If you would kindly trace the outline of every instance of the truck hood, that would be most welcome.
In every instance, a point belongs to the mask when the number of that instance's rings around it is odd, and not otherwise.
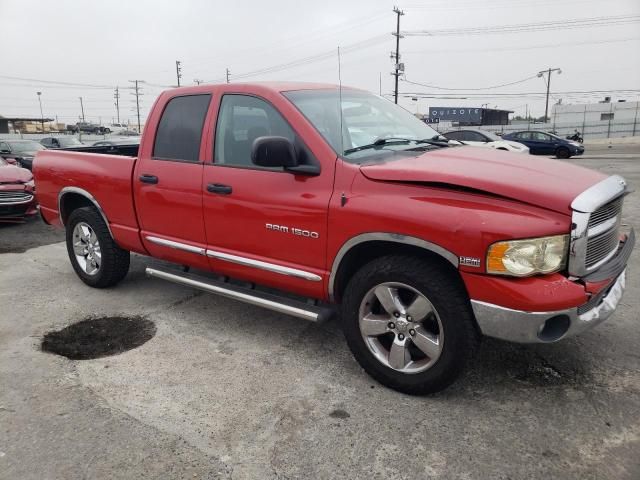
[[[419,156],[388,161],[384,163],[363,165],[360,169],[363,175],[369,179],[379,181],[415,183],[429,185],[468,189],[503,197],[534,205],[565,214],[571,214],[570,204],[576,196],[591,186],[606,178],[604,174],[591,170],[548,158],[468,146],[466,147],[453,147],[427,152]]]
[[[0,184],[23,184],[30,181],[33,177],[31,172],[27,169],[16,167],[12,165],[5,166],[0,166]]]

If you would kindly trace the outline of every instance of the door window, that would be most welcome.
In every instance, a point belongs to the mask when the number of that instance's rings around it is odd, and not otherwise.
[[[533,140],[543,142],[549,142],[551,139],[551,137],[541,132],[531,132],[532,138]]]
[[[471,131],[467,131],[463,133],[465,133],[464,140],[475,142],[486,142],[487,140],[483,135],[477,132]]]
[[[447,138],[453,140],[462,140],[463,132],[457,131],[452,131],[454,132],[449,132],[443,135]]]
[[[203,127],[211,96],[207,95],[192,95],[176,97],[170,100],[165,108],[159,123],[154,144],[153,159],[198,162]]]
[[[265,101],[252,96],[232,94],[223,96],[218,117],[215,140],[214,153],[214,160],[215,164],[261,169],[265,168],[254,165],[251,160],[251,152],[253,143],[258,137],[267,136],[282,136],[295,143],[295,133],[276,109]],[[281,167],[277,167],[273,170],[281,170]]]

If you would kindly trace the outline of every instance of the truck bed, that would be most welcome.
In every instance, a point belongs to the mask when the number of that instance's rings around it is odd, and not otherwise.
[[[115,155],[137,157],[140,144],[138,143],[133,143],[129,144],[123,144],[104,146],[90,146],[74,147],[58,149],[59,150],[74,152]]]
[[[124,239],[125,243],[138,237],[138,222],[135,214],[132,190],[132,177],[137,157],[131,156],[60,150],[44,150],[37,153],[33,165],[33,171],[36,184],[37,197],[40,204],[41,214],[47,223],[60,225],[58,200],[61,193],[65,189],[69,190],[78,189],[89,192],[100,206],[109,220],[109,225],[115,237]],[[139,242],[136,242],[135,250],[139,250]],[[96,147],[101,149],[106,147]]]

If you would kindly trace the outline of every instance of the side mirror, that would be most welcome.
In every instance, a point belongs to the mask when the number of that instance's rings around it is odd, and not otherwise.
[[[285,137],[273,136],[263,136],[255,139],[252,146],[251,156],[252,162],[256,165],[266,167],[279,167],[290,168],[298,166],[298,162],[296,152],[293,143]]]

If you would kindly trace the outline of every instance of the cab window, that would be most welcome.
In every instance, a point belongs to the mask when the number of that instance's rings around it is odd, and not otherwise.
[[[254,140],[263,136],[281,136],[295,142],[296,138],[294,132],[277,110],[264,100],[252,96],[235,94],[226,94],[222,99],[216,128],[214,152],[214,160],[215,164],[261,169],[266,168],[253,165],[251,158],[251,151]],[[275,170],[282,170],[278,166]]]
[[[192,162],[199,162],[199,154],[203,127],[211,96],[210,94],[192,95],[175,97],[169,101],[164,110],[157,129],[153,151],[153,159],[168,160]]]

